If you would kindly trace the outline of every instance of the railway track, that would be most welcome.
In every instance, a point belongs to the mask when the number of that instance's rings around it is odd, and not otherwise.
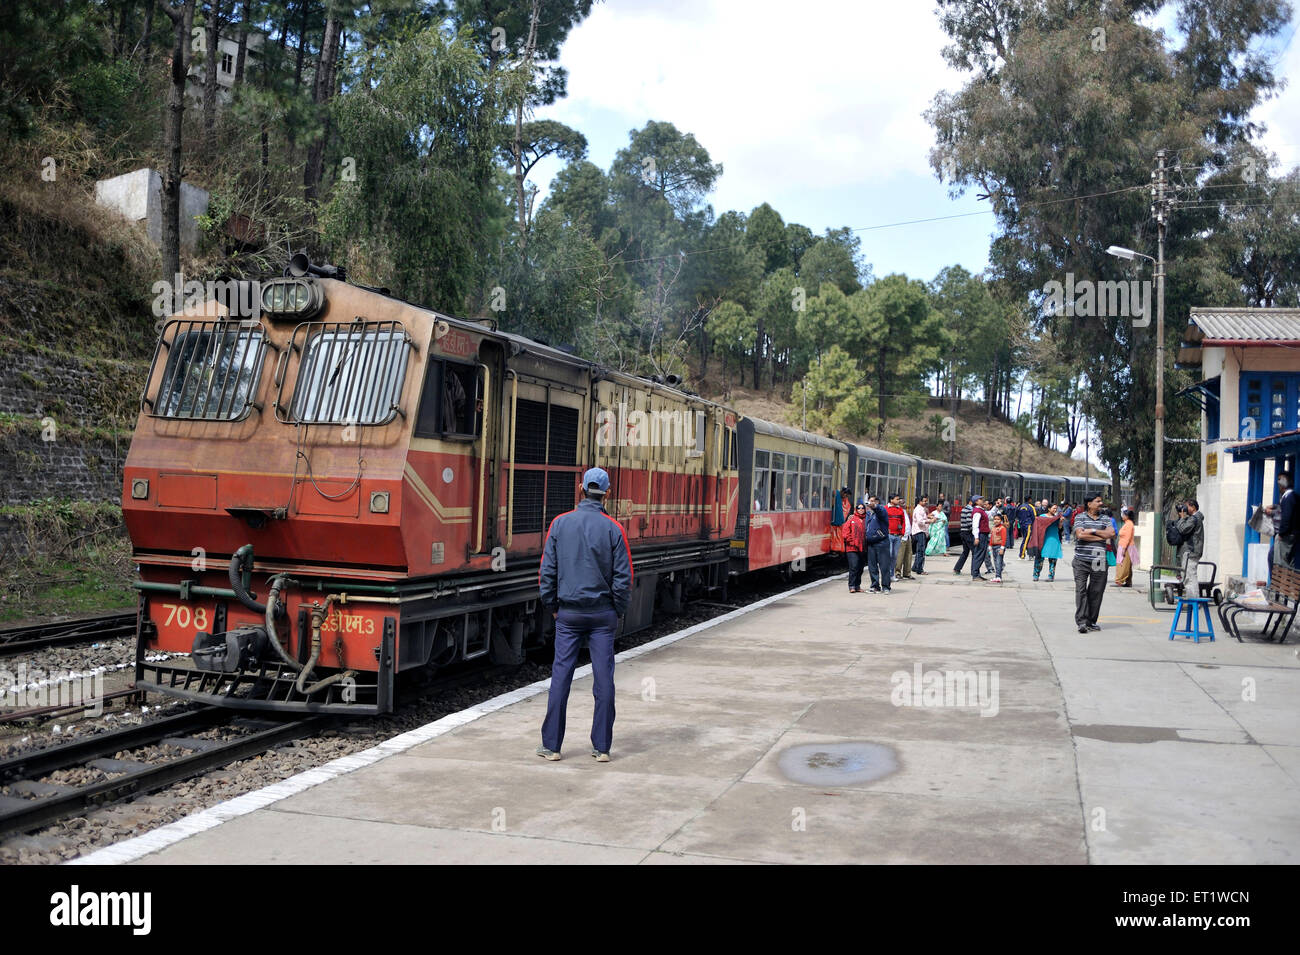
[[[95,617],[0,630],[0,657],[51,647],[108,640],[134,635],[136,627],[136,611],[127,611]]]
[[[246,718],[212,706],[141,725],[104,733],[0,760],[0,783],[8,792],[0,795],[0,835],[29,831],[115,801],[153,792],[180,781],[260,753],[278,745],[315,733],[327,719],[321,716],[286,720]],[[46,778],[70,772],[92,777],[78,783]],[[233,733],[225,739],[204,738],[194,735],[220,728]],[[145,759],[130,759],[132,752],[155,748]],[[167,758],[158,759],[159,750],[173,751]]]

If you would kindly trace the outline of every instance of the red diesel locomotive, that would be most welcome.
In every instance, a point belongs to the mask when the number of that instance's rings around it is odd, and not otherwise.
[[[393,709],[395,676],[403,671],[484,657],[522,663],[525,647],[544,641],[550,621],[538,603],[537,568],[550,519],[576,505],[580,473],[593,462],[612,477],[606,508],[626,531],[636,566],[634,594],[623,626],[628,633],[649,624],[655,604],[678,609],[690,595],[725,589],[738,507],[736,413],[668,385],[604,369],[557,349],[415,306],[299,266],[291,276],[262,283],[255,313],[238,318],[216,301],[188,309],[163,327],[125,467],[123,509],[141,578],[136,676],[140,686],[166,694],[241,708],[370,714]]]

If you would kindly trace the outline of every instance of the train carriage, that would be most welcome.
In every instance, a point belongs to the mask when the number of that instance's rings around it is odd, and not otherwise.
[[[1066,498],[1068,487],[1067,481],[1064,477],[1032,473],[1021,473],[1023,497],[1032,502],[1037,502],[1045,499],[1052,503],[1058,503]]]
[[[972,492],[973,472],[971,468],[959,465],[925,459],[921,459],[918,466],[919,476],[919,495],[927,495],[932,505],[936,504],[942,494],[949,503],[959,499],[965,501]],[[950,522],[952,515],[948,514]]]
[[[829,553],[832,539],[830,517],[833,495],[848,482],[849,454],[844,443],[756,418],[742,417],[737,428],[740,466],[739,477],[741,500],[749,505],[749,513],[740,515],[731,544],[732,568],[738,574]]]
[[[905,503],[910,506],[917,486],[916,475],[918,458],[911,456],[850,443],[848,447],[853,490],[855,503],[862,501],[867,494],[876,494],[882,504],[888,503],[889,497],[896,493],[903,495]]]
[[[1106,477],[1096,477],[1086,478],[1079,476],[1069,476],[1065,478],[1067,485],[1066,499],[1070,502],[1077,505],[1085,501],[1094,494],[1100,493],[1107,504],[1112,504],[1111,483]]]
[[[980,493],[991,502],[999,498],[1020,500],[1022,478],[1019,473],[979,467],[972,467],[972,493]]]

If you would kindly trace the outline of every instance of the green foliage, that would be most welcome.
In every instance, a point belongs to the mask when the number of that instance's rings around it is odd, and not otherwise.
[[[938,365],[943,334],[940,316],[931,308],[925,284],[894,273],[881,279],[850,298],[861,336],[859,355],[868,356],[863,363],[872,368],[878,403],[877,414],[882,423],[892,417],[918,414],[925,404],[924,378]]]
[[[820,361],[814,363],[801,381],[794,383],[791,414],[795,421],[803,420],[806,399],[806,422],[809,430],[840,438],[855,438],[873,430],[879,422],[873,414],[874,396],[870,385],[864,381],[855,358],[838,345],[831,345]]]
[[[799,276],[811,294],[817,294],[825,283],[833,284],[841,293],[852,293],[862,287],[858,279],[857,268],[850,250],[844,245],[828,239],[820,239],[802,256]]]
[[[493,166],[508,90],[492,85],[501,77],[487,75],[468,31],[452,36],[431,25],[388,38],[372,84],[353,88],[338,98],[332,111],[339,129],[339,151],[356,159],[356,182],[339,182],[321,216],[325,240],[349,260],[358,279],[392,287],[400,296],[457,312],[482,283],[484,252],[493,233],[500,231],[504,210],[493,188]],[[462,95],[468,88],[482,91],[474,100]]]
[[[1253,106],[1278,83],[1266,58],[1252,52],[1260,39],[1276,35],[1291,13],[1283,0],[1182,0],[1176,4],[1179,32],[1171,38],[1147,23],[1157,4],[1002,0],[941,0],[941,24],[953,42],[944,52],[950,64],[973,74],[961,91],[937,96],[927,116],[937,132],[932,166],[957,192],[973,186],[990,199],[1000,227],[991,254],[996,278],[1024,294],[1070,272],[1081,278],[1132,278],[1104,249],[1113,244],[1143,249],[1149,246],[1149,183],[1157,149],[1165,148],[1184,170],[1226,163],[1255,132],[1248,118]],[[1154,393],[1154,330],[1135,329],[1127,317],[1088,318],[1039,313],[1036,327],[1092,385],[1084,394],[1083,409],[1102,429],[1104,459],[1143,486],[1150,483]],[[1190,267],[1180,285],[1175,264],[1170,273],[1166,330],[1174,344],[1191,305],[1204,288],[1223,289],[1224,283]],[[1211,214],[1180,222],[1165,251],[1171,263],[1191,263],[1219,217]],[[1168,403],[1170,433],[1189,434],[1196,428],[1194,404]],[[1195,454],[1179,444],[1171,448],[1168,467],[1193,466]],[[1251,283],[1245,269],[1237,269],[1242,285]]]

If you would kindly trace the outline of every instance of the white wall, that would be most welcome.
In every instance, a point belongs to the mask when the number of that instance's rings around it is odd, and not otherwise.
[[[147,236],[156,245],[161,245],[161,176],[158,171],[145,168],[97,182],[95,188],[96,204],[115,210],[131,221],[144,225]],[[199,233],[194,217],[207,211],[209,196],[207,191],[183,182],[181,183],[180,244],[183,251],[193,253],[197,245]]]

